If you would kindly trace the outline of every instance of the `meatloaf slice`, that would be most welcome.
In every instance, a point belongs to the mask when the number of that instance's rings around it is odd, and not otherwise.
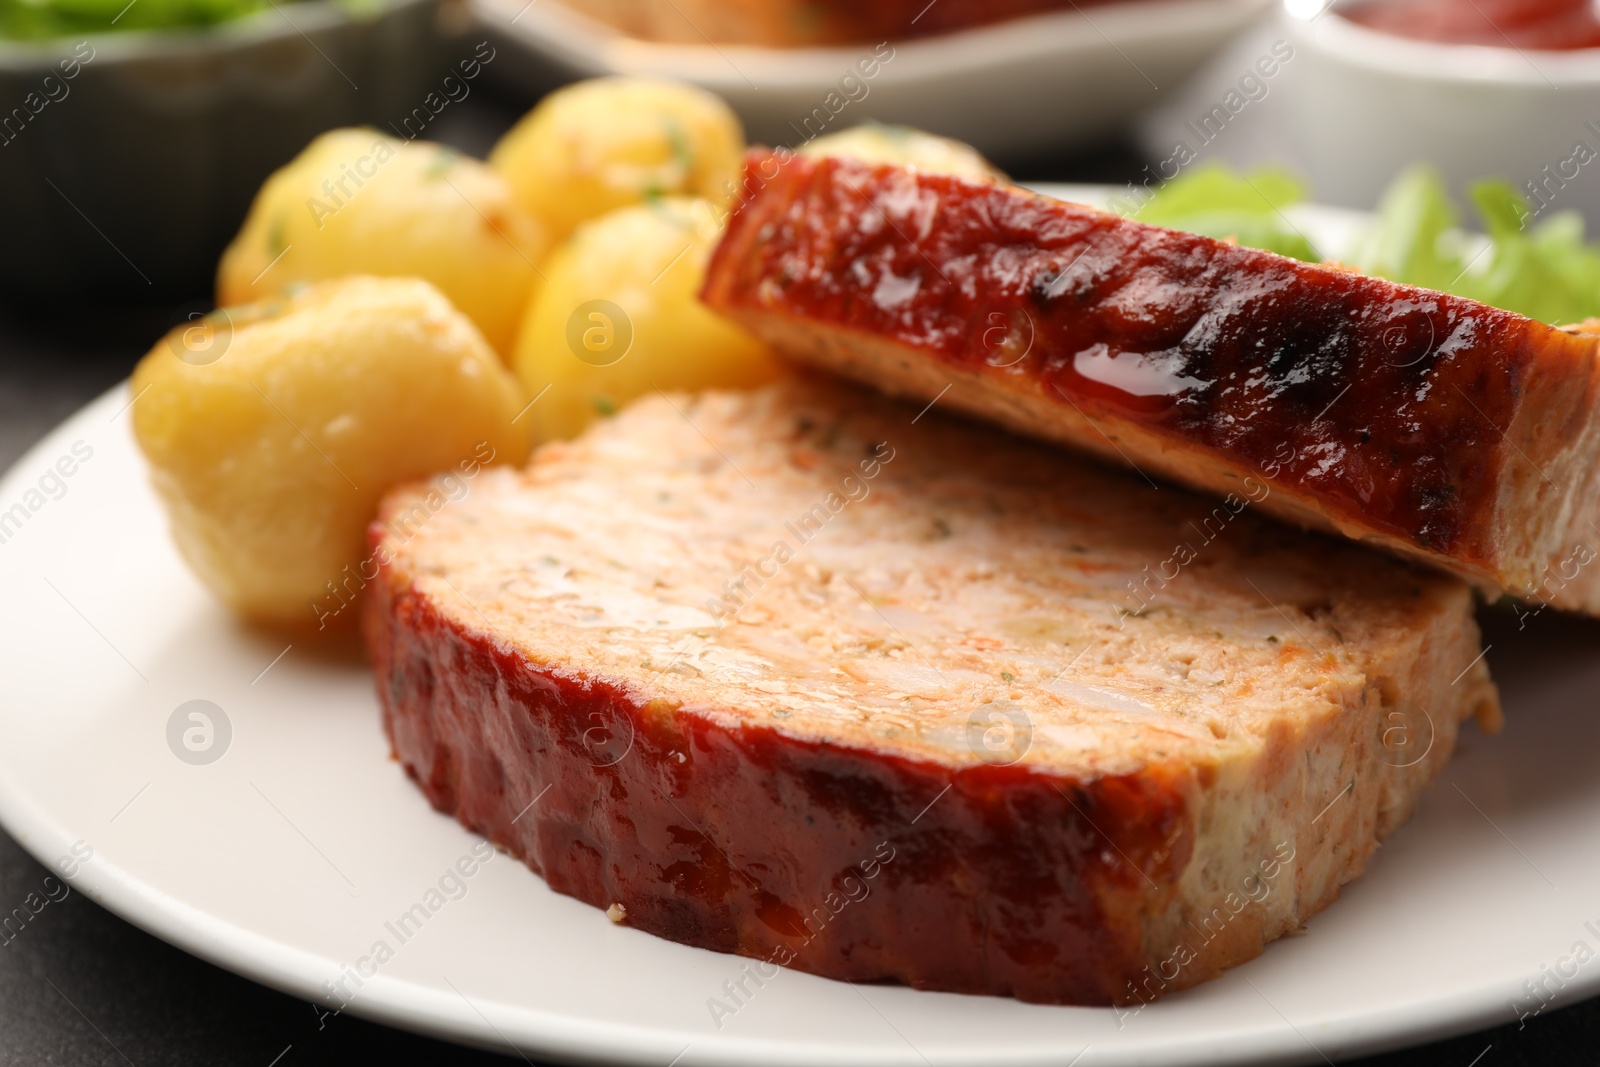
[[[1219,495],[1234,492],[1252,474],[1271,488],[1260,508],[1303,526],[1334,531],[1452,570],[1479,586],[1574,610],[1600,614],[1600,364],[1593,334],[1563,331],[1476,302],[1161,228],[1010,187],[864,163],[757,154],[748,162],[746,198],[712,259],[702,298],[786,354],[875,384],[891,393],[968,410],[1021,432],[1074,446]]]
[[[524,471],[484,470],[468,486],[418,485],[393,492],[371,532],[380,572],[364,618],[387,729],[397,755],[434,805],[518,855],[557,889],[661,937],[838,977],[1067,1003],[1135,1002],[1200,981],[1250,957],[1330,902],[1414,807],[1469,714],[1497,709],[1463,582],[1257,519],[1241,495],[1216,506],[1053,451],[842,386],[788,381],[758,392],[648,397],[574,442],[546,445]]]

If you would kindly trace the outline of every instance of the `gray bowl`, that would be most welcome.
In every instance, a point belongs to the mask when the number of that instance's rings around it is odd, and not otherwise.
[[[329,0],[282,5],[205,31],[127,32],[40,43],[0,42],[0,233],[0,279],[8,298],[133,300],[191,296],[209,291],[218,255],[242,222],[252,197],[266,176],[297,154],[316,134],[337,126],[371,124],[383,129],[415,108],[441,76],[439,45],[440,0],[387,0],[368,16],[354,15]]]

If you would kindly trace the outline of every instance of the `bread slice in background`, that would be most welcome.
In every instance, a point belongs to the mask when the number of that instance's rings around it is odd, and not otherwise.
[[[1012,187],[840,160],[756,153],[749,160],[746,195],[710,265],[702,298],[788,356],[869,382],[887,392],[972,412],[1020,432],[1061,443],[1219,495],[1236,492],[1252,476],[1270,487],[1255,507],[1300,526],[1336,532],[1454,572],[1483,588],[1573,610],[1600,614],[1600,360],[1594,333],[1561,330],[1468,300],[1148,225]]]
[[[838,977],[1069,1004],[1141,1003],[1248,959],[1327,905],[1413,810],[1469,715],[1498,713],[1464,583],[1351,545],[1259,521],[1239,498],[1219,505],[992,431],[846,386],[802,379],[747,393],[649,396],[572,442],[546,445],[523,472],[485,470],[454,500],[427,484],[392,492],[371,532],[381,571],[364,620],[386,726],[397,756],[434,805],[524,859],[554,887],[661,937]]]

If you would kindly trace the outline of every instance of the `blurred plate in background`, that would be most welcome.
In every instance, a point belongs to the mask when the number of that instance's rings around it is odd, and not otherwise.
[[[527,54],[519,71],[509,62],[495,71],[500,77],[519,76],[526,90],[548,89],[552,70],[568,78],[615,74],[674,78],[698,84],[725,97],[738,111],[753,141],[794,146],[824,131],[855,125],[865,119],[916,126],[965,141],[1000,161],[1086,143],[1116,130],[1135,112],[1153,103],[1161,90],[1182,79],[1265,9],[1269,0],[1146,0],[1094,5],[881,46],[877,42],[836,47],[783,49],[727,44],[663,44],[634,39],[571,10],[537,0],[469,0],[474,11],[496,44]],[[876,75],[863,79],[859,62],[879,58]],[[849,74],[859,86],[840,85]]]

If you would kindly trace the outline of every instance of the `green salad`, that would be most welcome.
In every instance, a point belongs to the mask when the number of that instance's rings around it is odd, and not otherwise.
[[[0,0],[0,37],[23,40],[40,40],[130,30],[201,28],[232,20],[272,6],[274,0],[131,0],[46,0]]]
[[[1552,324],[1574,323],[1600,314],[1600,244],[1586,242],[1582,218],[1575,211],[1562,211],[1534,221],[1529,204],[1508,181],[1477,182],[1469,191],[1484,237],[1464,232],[1459,211],[1436,172],[1420,165],[1400,174],[1383,195],[1374,220],[1339,258],[1364,273],[1452,293]],[[1133,216],[1141,221],[1221,238],[1309,261],[1326,258],[1280,209],[1304,200],[1304,188],[1292,175],[1270,168],[1243,175],[1214,164],[1196,170],[1161,187]]]

